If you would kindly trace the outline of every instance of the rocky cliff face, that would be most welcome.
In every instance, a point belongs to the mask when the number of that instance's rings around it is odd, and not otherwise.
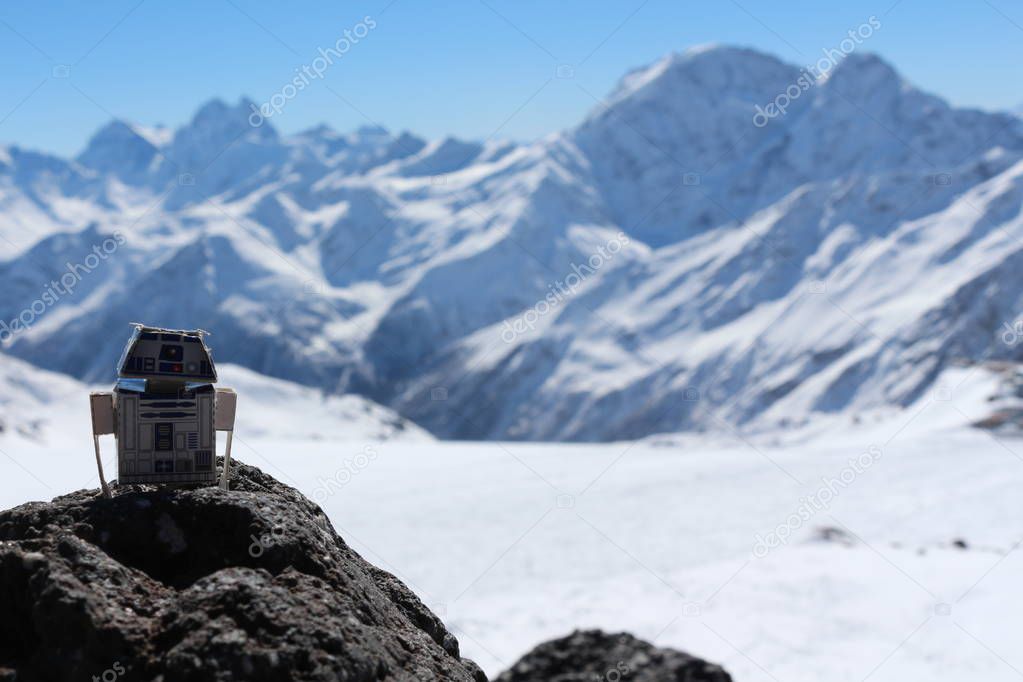
[[[338,536],[317,504],[251,466],[237,465],[229,493],[213,488],[173,490],[149,486],[121,486],[109,501],[91,491],[79,491],[46,503],[32,502],[0,514],[0,680],[164,680],[173,682],[243,680],[487,680],[474,663],[460,658],[457,640],[402,582],[365,561]]]
[[[732,677],[719,666],[676,650],[658,647],[625,633],[611,634],[596,630],[574,632],[568,636],[541,644],[528,653],[511,668],[497,677],[497,682],[592,682],[596,680],[611,682],[671,682],[682,680],[689,682],[731,682]]]

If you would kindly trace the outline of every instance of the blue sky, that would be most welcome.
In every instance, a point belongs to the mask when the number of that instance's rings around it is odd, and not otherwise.
[[[271,122],[285,133],[324,123],[343,131],[372,122],[434,138],[447,134],[483,138],[493,134],[522,140],[535,138],[577,123],[628,69],[646,64],[668,52],[710,42],[750,45],[802,66],[874,15],[882,26],[863,46],[892,62],[909,80],[958,104],[988,108],[1012,108],[1023,102],[1023,3],[1000,0],[914,0],[844,3],[766,1],[590,0],[382,0],[370,2],[286,3],[249,0],[179,0],[171,4],[154,0],[94,0],[88,3],[39,1],[0,4],[0,142],[67,154],[77,153],[95,130],[113,117],[144,124],[181,125],[205,101],[215,96],[234,101],[245,94],[258,102],[267,101],[318,55],[369,16],[376,26],[292,99]],[[559,65],[571,65],[571,78],[553,78]]]

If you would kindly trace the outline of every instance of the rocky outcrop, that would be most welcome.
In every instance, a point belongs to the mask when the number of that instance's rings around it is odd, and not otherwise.
[[[80,491],[44,503],[34,502],[0,513],[0,680],[155,680],[170,682],[246,680],[487,680],[476,664],[460,658],[457,640],[400,580],[366,562],[336,534],[320,507],[254,467],[239,464],[233,468],[232,491],[209,487],[176,490],[151,486],[119,486],[112,499],[103,499],[94,491]]]
[[[674,682],[682,680],[689,682],[731,682],[732,677],[719,666],[676,650],[658,647],[625,633],[612,634],[597,630],[575,631],[568,636],[541,644],[529,652],[509,669],[497,678],[497,682],[592,682],[596,680],[611,682]]]

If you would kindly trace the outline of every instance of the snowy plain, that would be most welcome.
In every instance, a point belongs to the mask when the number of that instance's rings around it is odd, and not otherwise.
[[[596,444],[439,442],[412,426],[396,429],[386,408],[358,406],[346,411],[306,387],[265,384],[272,381],[228,366],[221,382],[239,388],[241,400],[234,455],[297,487],[322,505],[341,536],[368,560],[402,578],[454,631],[466,653],[494,675],[535,644],[582,626],[624,631],[722,663],[737,681],[904,680],[1015,680],[1023,666],[1018,634],[1023,623],[1019,518],[1023,517],[1023,440],[968,426],[990,413],[1000,380],[983,368],[947,370],[933,391],[907,409],[818,423],[799,432],[663,436],[635,442]],[[4,508],[96,485],[84,384],[53,375],[47,422],[19,432],[16,423],[0,437],[0,505]],[[827,487],[835,494],[806,518],[794,516]],[[116,477],[113,440],[102,438],[108,478]],[[766,551],[762,541],[786,526],[792,531],[782,545]],[[38,395],[37,377],[21,376],[22,395]],[[6,369],[8,382],[17,386],[21,365]],[[248,529],[240,529],[233,541],[249,543]],[[319,438],[296,438],[299,432],[318,433]]]

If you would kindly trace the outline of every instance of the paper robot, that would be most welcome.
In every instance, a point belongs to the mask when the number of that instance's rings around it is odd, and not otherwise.
[[[207,485],[216,483],[216,431],[228,431],[224,470],[220,482],[222,488],[227,489],[237,395],[232,389],[214,387],[217,377],[210,350],[205,341],[206,332],[162,329],[133,323],[134,330],[118,363],[118,379],[112,392],[95,392],[90,395],[95,452],[104,495],[109,496],[109,490],[104,480],[98,435],[114,434],[117,445],[119,484],[149,483],[183,485]]]

